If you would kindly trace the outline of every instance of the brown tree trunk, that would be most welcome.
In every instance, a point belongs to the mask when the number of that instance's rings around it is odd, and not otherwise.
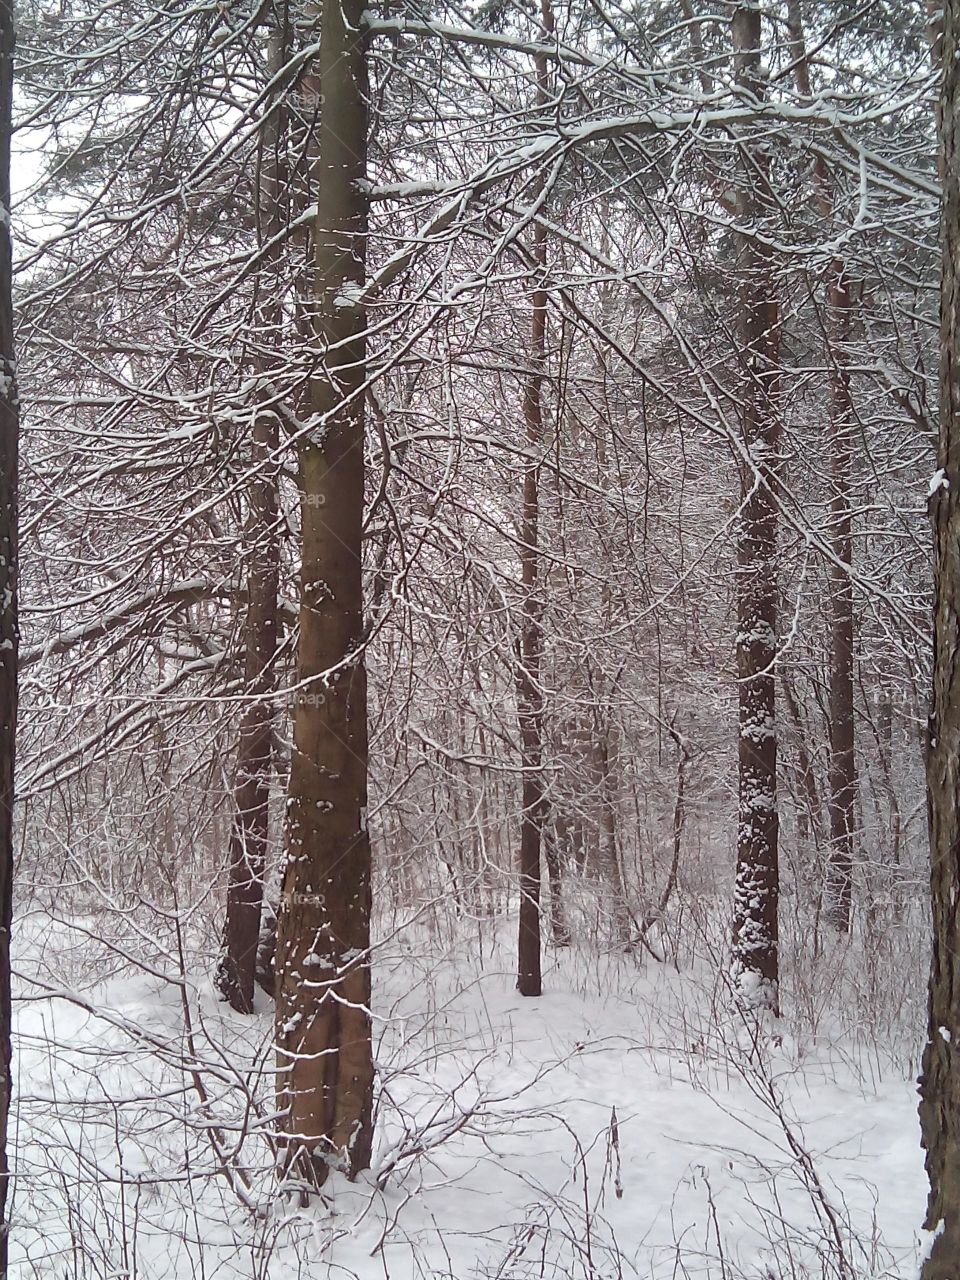
[[[921,1280],[953,1280],[960,1265],[960,914],[956,908],[960,893],[960,55],[960,0],[945,0],[942,47],[943,73],[939,117],[943,189],[940,401],[938,466],[930,502],[934,536],[934,667],[927,764],[933,942],[929,987],[927,1042],[922,1059],[920,1121],[930,1187],[925,1226],[937,1233],[921,1271]]]
[[[0,0],[0,603],[0,1276],[6,1276],[8,1268],[8,1193],[9,1189],[8,1124],[12,1088],[11,1001],[11,974],[10,953],[14,859],[13,834],[14,771],[17,710],[18,600],[18,457],[19,413],[13,328],[11,240],[10,235],[10,167],[14,34],[14,16],[11,0]]]
[[[748,229],[741,232],[743,404],[742,438],[754,466],[742,465],[741,519],[738,546],[738,613],[737,658],[739,706],[739,810],[733,930],[733,977],[738,996],[752,1006],[778,1009],[778,916],[779,894],[775,664],[777,652],[777,518],[772,484],[776,474],[779,428],[775,399],[777,390],[779,317],[771,249]],[[760,56],[761,10],[749,4],[738,4],[732,20],[736,80],[743,90],[761,102],[766,94]],[[738,215],[742,228],[761,225],[768,203],[766,190],[769,161],[762,142],[755,146],[743,142]]]
[[[246,530],[247,586],[244,669],[247,703],[239,728],[235,786],[235,811],[230,840],[230,865],[222,953],[216,976],[218,989],[236,1012],[252,1013],[261,937],[264,874],[269,840],[269,804],[272,767],[273,708],[279,579],[276,482],[273,468],[279,441],[276,415],[269,410],[257,415],[253,424],[251,466],[256,470],[249,492],[250,506]],[[266,341],[281,342],[279,235],[282,229],[284,201],[289,192],[285,160],[287,111],[283,102],[276,102],[264,130],[258,186],[261,197],[258,222],[261,245],[277,244],[261,265],[266,297],[259,313]],[[288,46],[285,16],[271,44],[270,71],[275,77],[284,65]]]
[[[522,805],[520,843],[520,897],[518,939],[518,991],[525,996],[538,997],[542,992],[540,919],[541,851],[546,814],[543,778],[542,603],[539,592],[539,453],[543,437],[542,392],[545,366],[547,297],[543,282],[546,263],[546,233],[542,224],[534,224],[532,256],[537,277],[533,291],[530,343],[531,372],[524,387],[523,407],[528,453],[524,471],[520,544],[522,604],[518,706],[522,772]],[[543,105],[547,96],[547,72],[545,59],[537,58],[538,103]],[[545,30],[552,30],[552,15],[547,0],[542,1]]]
[[[301,103],[316,114],[316,145],[313,172],[316,193],[313,330],[320,364],[312,383],[313,424],[299,438],[302,544],[297,692],[287,818],[287,851],[278,922],[276,1028],[279,1101],[286,1123],[285,1166],[312,1188],[320,1187],[332,1167],[354,1176],[369,1165],[372,1139],[373,1070],[370,1017],[370,845],[367,827],[367,707],[361,562],[364,473],[365,310],[362,304],[368,218],[364,190],[368,83],[361,0],[323,0],[317,6],[320,50],[314,72],[301,83]]]
[[[235,790],[236,809],[230,842],[230,868],[223,950],[216,983],[225,998],[237,1012],[252,1013],[263,898],[263,880],[269,834],[269,808],[273,721],[271,696],[276,688],[273,669],[277,635],[278,553],[276,542],[277,509],[275,483],[266,469],[277,448],[277,426],[274,414],[261,414],[254,423],[253,438],[258,474],[251,487],[247,543],[248,553],[245,670],[245,692],[250,701],[242,715],[239,732]]]
[[[852,516],[850,498],[851,435],[854,423],[846,349],[851,321],[851,299],[849,282],[841,262],[834,263],[828,297],[828,323],[830,336],[836,344],[832,353],[832,400],[830,429],[832,496],[831,501],[831,546],[834,557],[830,565],[830,678],[829,701],[830,735],[829,800],[830,841],[826,891],[827,919],[842,932],[850,931],[857,789],[854,720],[854,609],[852,573]]]

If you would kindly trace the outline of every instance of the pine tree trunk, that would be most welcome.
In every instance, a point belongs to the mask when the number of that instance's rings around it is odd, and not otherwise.
[[[0,366],[0,544],[0,1276],[8,1275],[9,1189],[8,1123],[12,1088],[12,1023],[10,950],[14,861],[13,830],[14,774],[17,711],[18,599],[18,458],[19,414],[14,343],[10,222],[10,155],[12,128],[13,55],[15,38],[12,0],[0,0]]]
[[[370,1016],[370,964],[371,858],[367,825],[367,714],[361,550],[364,485],[365,314],[361,299],[365,270],[367,215],[364,190],[368,92],[365,39],[361,36],[363,0],[325,0],[317,6],[321,42],[316,73],[301,83],[301,103],[316,111],[316,146],[313,173],[316,193],[313,332],[321,367],[312,382],[313,425],[299,440],[302,552],[297,692],[287,818],[287,851],[278,922],[276,976],[279,1103],[286,1117],[285,1167],[311,1188],[320,1187],[332,1167],[354,1176],[369,1165],[372,1140],[373,1069]]]
[[[744,370],[742,435],[754,466],[743,466],[737,578],[738,604],[737,662],[739,706],[739,811],[733,931],[733,977],[738,995],[749,1005],[778,1009],[778,915],[779,895],[775,663],[777,651],[777,519],[772,484],[776,473],[779,433],[776,406],[779,316],[770,248],[747,229],[741,233],[742,308],[741,347]],[[761,102],[766,94],[760,59],[761,11],[756,6],[739,4],[732,19],[736,79],[742,90]],[[765,188],[769,162],[764,143],[743,142],[738,219],[743,228],[760,225],[766,210]]]
[[[928,1032],[920,1080],[920,1123],[930,1187],[925,1226],[938,1232],[921,1270],[921,1280],[953,1280],[960,1266],[960,915],[956,909],[960,891],[960,56],[960,0],[945,0],[942,46],[943,74],[939,116],[943,185],[940,402],[938,468],[930,504],[935,546],[934,581],[934,669],[927,763],[933,945],[929,983]]]

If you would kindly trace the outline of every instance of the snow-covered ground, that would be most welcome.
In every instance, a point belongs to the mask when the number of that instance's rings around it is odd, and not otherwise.
[[[18,1277],[354,1277],[559,1277],[910,1276],[915,1273],[925,1189],[913,1079],[881,1057],[824,1037],[802,1041],[784,1025],[764,1028],[759,1044],[725,1012],[723,995],[649,958],[596,957],[576,949],[550,954],[543,998],[524,1001],[513,989],[507,931],[484,944],[443,949],[423,939],[383,951],[376,968],[380,1093],[374,1168],[358,1185],[332,1179],[323,1200],[304,1210],[292,1197],[278,1196],[265,1132],[270,1129],[270,1009],[248,1019],[233,1015],[214,1000],[205,962],[190,958],[181,984],[178,955],[155,959],[155,973],[125,971],[117,961],[100,981],[80,934],[35,917],[22,932],[16,1070],[19,1083],[12,1273]],[[59,980],[42,959],[77,946],[70,993],[53,995]]]

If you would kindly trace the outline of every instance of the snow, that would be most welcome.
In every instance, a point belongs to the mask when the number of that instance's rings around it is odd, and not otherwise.
[[[374,1167],[353,1186],[336,1174],[312,1206],[277,1192],[266,1133],[273,1121],[271,1004],[262,998],[255,1017],[239,1017],[215,1001],[201,961],[187,966],[197,983],[127,970],[99,982],[92,962],[71,988],[41,989],[48,977],[41,944],[56,935],[58,955],[76,953],[76,932],[39,917],[19,932],[17,1184],[12,1242],[13,1276],[74,1274],[71,1251],[80,1249],[90,1275],[269,1277],[276,1280],[312,1273],[341,1277],[512,1277],[719,1276],[721,1248],[728,1274],[779,1275],[787,1257],[822,1274],[816,1250],[832,1248],[819,1225],[821,1205],[798,1150],[809,1153],[859,1277],[911,1274],[920,1256],[925,1187],[912,1072],[860,1068],[855,1047],[820,1036],[799,1044],[784,1021],[753,1030],[718,1010],[716,993],[665,966],[567,951],[551,955],[543,998],[525,1001],[514,991],[508,932],[486,940],[484,966],[471,946],[445,951],[426,933],[378,952],[373,970],[380,1097]]]
[[[363,298],[363,288],[358,282],[345,282],[341,287],[334,300],[334,308],[341,310],[347,310],[355,308]]]
[[[928,489],[928,498],[932,498],[940,489],[949,490],[950,486],[949,478],[943,468],[939,468],[930,479]]]

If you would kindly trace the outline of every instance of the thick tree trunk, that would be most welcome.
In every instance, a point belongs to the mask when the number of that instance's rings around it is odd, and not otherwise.
[[[942,47],[943,73],[939,118],[943,183],[940,404],[938,466],[930,502],[935,546],[934,589],[934,669],[927,763],[933,945],[929,983],[928,1034],[922,1063],[920,1121],[930,1187],[925,1226],[937,1234],[921,1270],[921,1280],[954,1280],[960,1267],[960,914],[956,908],[960,893],[960,55],[960,0],[945,0]]]
[[[287,819],[287,855],[279,912],[276,962],[278,1090],[286,1126],[285,1165],[311,1188],[320,1187],[332,1167],[354,1176],[369,1165],[372,1140],[373,1069],[370,1016],[370,845],[367,827],[367,712],[361,561],[364,473],[365,314],[361,301],[365,270],[367,215],[364,191],[368,83],[362,23],[363,0],[324,0],[318,6],[320,45],[317,73],[302,82],[301,101],[317,113],[314,173],[316,193],[314,334],[321,366],[312,383],[314,425],[299,440],[302,528],[302,558],[297,693]]]
[[[775,403],[777,389],[779,314],[770,248],[749,230],[741,232],[743,404],[743,440],[754,466],[742,466],[741,518],[738,547],[738,613],[737,658],[739,705],[739,811],[733,931],[733,979],[739,998],[751,1005],[778,1010],[778,875],[777,740],[775,712],[775,664],[777,652],[777,518],[772,486],[777,466],[779,427]],[[761,11],[756,6],[739,4],[732,19],[736,80],[743,90],[761,101],[766,94],[760,59]],[[769,162],[764,143],[744,142],[738,215],[741,226],[751,229],[762,222],[767,203],[765,187]]]
[[[14,772],[17,711],[18,599],[18,457],[19,411],[13,331],[11,242],[10,233],[10,164],[14,35],[14,15],[11,0],[0,0],[0,601],[0,1276],[6,1276],[8,1268],[8,1197],[10,1177],[8,1146],[8,1124],[12,1088],[11,999],[11,975],[10,952],[14,858],[13,833]]]

